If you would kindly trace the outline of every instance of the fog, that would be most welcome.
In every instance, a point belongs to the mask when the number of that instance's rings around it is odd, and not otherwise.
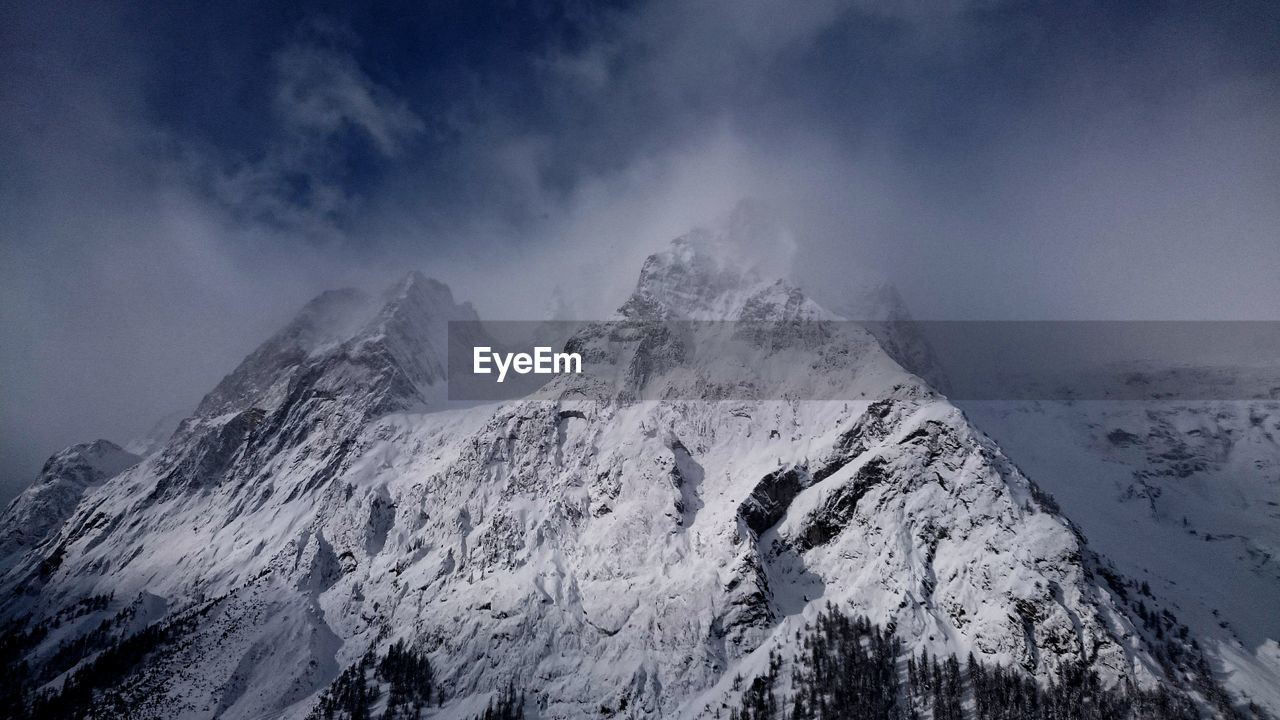
[[[168,413],[186,409],[317,291],[349,284],[376,289],[411,267],[445,281],[486,318],[536,319],[557,289],[577,317],[603,317],[625,296],[645,255],[750,196],[768,203],[790,228],[799,246],[785,274],[818,291],[870,274],[893,280],[917,318],[947,320],[1042,319],[1280,319],[1280,49],[1280,7],[1260,2],[1217,7],[1172,3],[1127,10],[1112,3],[865,3],[659,2],[620,5],[570,4],[529,8],[479,2],[357,11],[315,3],[267,12],[236,3],[204,5],[4,4],[0,17],[0,500],[34,479],[44,458],[68,444],[103,437],[123,443]]]

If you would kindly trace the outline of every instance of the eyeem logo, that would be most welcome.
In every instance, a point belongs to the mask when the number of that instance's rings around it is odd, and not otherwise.
[[[532,373],[537,374],[560,374],[565,373],[578,374],[582,373],[582,359],[579,353],[552,352],[552,347],[535,347],[532,356],[528,353],[505,353],[493,352],[491,347],[477,345],[473,352],[473,374],[491,374],[496,366],[498,376],[496,381],[502,384],[509,369],[521,375]]]

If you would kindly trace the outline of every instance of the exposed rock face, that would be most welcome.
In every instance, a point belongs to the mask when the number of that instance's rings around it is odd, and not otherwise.
[[[431,655],[448,716],[467,717],[508,686],[522,687],[541,718],[596,718],[606,708],[643,717],[708,717],[739,692],[732,678],[759,673],[770,652],[795,653],[797,631],[828,603],[895,627],[913,648],[978,655],[1047,680],[1069,665],[1086,664],[1111,682],[1157,683],[1162,666],[1082,538],[989,439],[974,430],[958,410],[890,358],[870,333],[805,330],[781,343],[731,325],[723,333],[681,337],[657,320],[811,321],[836,318],[793,287],[736,262],[729,230],[693,234],[646,261],[635,293],[619,310],[619,325],[590,325],[570,342],[588,358],[615,360],[626,372],[617,387],[578,375],[562,377],[520,402],[462,408],[442,407],[444,322],[475,317],[440,284],[412,274],[378,304],[349,291],[323,295],[222,382],[160,452],[87,492],[63,527],[0,579],[4,617],[50,617],[84,597],[113,593],[118,606],[148,597],[153,618],[184,618],[172,641],[156,646],[113,693],[140,717],[302,717],[339,672],[372,648],[402,637]],[[756,397],[729,401],[708,378],[730,359]],[[801,402],[784,398],[816,395],[817,387],[857,401]],[[52,639],[31,652],[37,665],[56,652]]]

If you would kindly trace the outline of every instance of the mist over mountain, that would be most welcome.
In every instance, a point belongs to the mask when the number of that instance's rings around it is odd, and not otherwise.
[[[766,2],[651,2],[511,6],[480,2],[362,7],[302,2],[266,10],[241,4],[11,3],[1,9],[0,140],[0,376],[5,392],[0,439],[0,496],[12,496],[59,448],[101,436],[121,444],[146,433],[156,418],[193,408],[203,392],[312,296],[339,286],[377,293],[411,266],[445,281],[489,319],[537,319],[557,289],[581,319],[602,319],[623,301],[640,262],[672,238],[728,212],[744,196],[768,202],[795,234],[794,262],[814,297],[836,296],[851,275],[891,281],[918,319],[1276,319],[1276,246],[1277,12],[1272,3],[952,3],[943,8],[818,1],[799,9]]]

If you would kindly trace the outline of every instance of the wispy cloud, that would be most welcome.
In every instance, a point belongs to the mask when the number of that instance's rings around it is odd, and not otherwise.
[[[323,47],[295,44],[281,51],[274,60],[278,81],[274,98],[275,108],[289,128],[310,139],[324,140],[346,128],[353,128],[365,134],[381,154],[389,158],[398,156],[407,142],[424,132],[426,124],[408,106],[404,100],[375,82],[360,68],[351,55]]]
[[[366,75],[350,52],[323,44],[293,42],[276,53],[272,59],[271,118],[274,125],[261,128],[265,139],[251,155],[231,154],[202,143],[179,141],[181,164],[188,179],[246,224],[264,224],[272,229],[291,233],[312,243],[342,244],[348,219],[361,208],[363,188],[350,169],[353,164],[366,164],[367,155],[386,166],[402,159],[413,142],[424,134],[427,124],[410,107],[407,101]]]

